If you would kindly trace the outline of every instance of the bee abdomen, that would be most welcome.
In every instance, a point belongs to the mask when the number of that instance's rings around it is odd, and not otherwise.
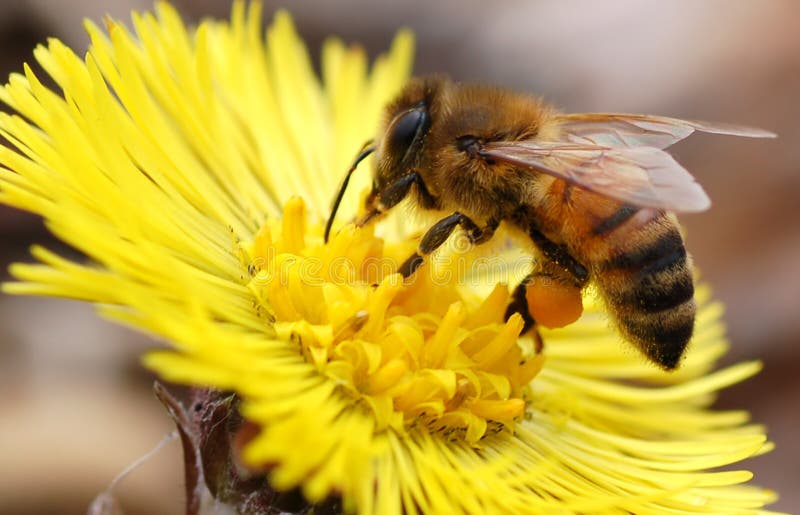
[[[620,330],[633,343],[650,359],[666,369],[672,369],[676,367],[693,333],[695,314],[694,287],[691,269],[682,238],[676,225],[668,222],[663,215],[622,243],[622,250],[602,264],[596,278]]]

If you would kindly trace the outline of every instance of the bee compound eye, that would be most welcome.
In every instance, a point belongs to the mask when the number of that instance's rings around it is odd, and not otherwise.
[[[388,138],[390,148],[395,151],[402,152],[406,151],[414,142],[417,137],[424,131],[428,122],[428,115],[424,105],[421,105],[397,115],[390,126]]]

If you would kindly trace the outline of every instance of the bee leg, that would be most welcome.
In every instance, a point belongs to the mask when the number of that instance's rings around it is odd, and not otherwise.
[[[581,287],[585,285],[589,278],[589,273],[586,267],[581,264],[570,255],[566,248],[553,242],[536,229],[531,229],[529,233],[532,240],[537,247],[544,255],[546,259],[557,265],[574,278],[577,284]]]
[[[540,334],[534,317],[531,315],[526,296],[526,286],[536,277],[533,272],[526,276],[514,290],[511,301],[507,307],[504,317],[506,321],[515,313],[519,313],[523,320],[524,324],[521,333],[522,334],[532,331],[536,352],[539,353],[543,350],[543,341]]]
[[[485,227],[478,226],[474,221],[462,213],[456,212],[444,218],[432,226],[424,235],[416,252],[401,265],[399,272],[406,278],[413,274],[424,261],[424,257],[439,248],[447,239],[456,227],[460,226],[465,230],[470,242],[476,245],[480,244],[491,238],[499,224],[498,220],[490,220]]]
[[[566,247],[554,243],[533,227],[530,231],[530,236],[543,255],[543,260],[515,289],[505,315],[506,320],[515,312],[520,313],[524,321],[523,333],[532,329],[537,352],[543,347],[541,337],[536,327],[536,322],[531,312],[532,306],[542,326],[548,327],[561,327],[576,320],[582,312],[581,290],[589,280],[588,269],[570,255]]]
[[[420,205],[426,209],[431,209],[437,207],[436,199],[429,192],[420,175],[416,172],[411,172],[401,177],[381,190],[373,193],[377,202],[377,209],[381,212],[385,211],[393,207],[405,198],[409,193],[413,185],[416,185],[419,196]]]
[[[394,206],[407,196],[413,184],[422,183],[420,176],[417,172],[412,172],[401,177],[397,180],[378,193],[378,203],[380,211],[384,211]]]
[[[375,218],[381,216],[388,210],[405,198],[414,184],[418,184],[418,190],[427,194],[427,190],[417,172],[411,172],[401,177],[381,190],[379,190],[375,184],[365,201],[364,208],[365,212],[362,216],[356,219],[355,224],[359,228],[364,226]]]

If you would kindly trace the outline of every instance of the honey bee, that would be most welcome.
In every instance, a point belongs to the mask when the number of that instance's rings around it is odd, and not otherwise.
[[[505,315],[521,314],[526,332],[537,325],[560,326],[575,320],[582,311],[580,291],[592,281],[606,303],[611,318],[622,335],[655,364],[669,371],[676,368],[692,335],[696,311],[692,270],[674,212],[697,212],[709,209],[710,201],[700,184],[663,149],[697,131],[748,137],[775,137],[773,133],[753,128],[637,114],[563,114],[534,97],[494,87],[454,83],[442,76],[412,79],[386,109],[384,122],[374,142],[368,143],[346,175],[325,230],[325,241],[350,177],[360,161],[374,151],[375,159],[372,188],[365,202],[365,213],[355,224],[362,226],[408,197],[421,209],[450,212],[422,235],[417,251],[398,268],[405,278],[413,274],[428,255],[442,245],[458,226],[474,245],[488,241],[502,221],[529,236],[541,256],[533,270],[515,289]]]

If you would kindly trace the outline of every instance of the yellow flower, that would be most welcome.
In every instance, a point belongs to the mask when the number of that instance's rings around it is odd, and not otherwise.
[[[396,215],[376,228],[339,227],[329,245],[322,242],[322,223],[345,168],[378,124],[382,106],[400,89],[410,70],[412,39],[400,31],[390,51],[369,69],[363,51],[330,39],[323,49],[320,81],[286,13],[278,13],[263,39],[260,5],[236,2],[230,23],[207,21],[189,31],[172,8],[159,3],[155,14],[133,15],[133,32],[110,20],[106,31],[87,23],[92,45],[82,60],[56,39],[35,50],[35,58],[61,89],[52,92],[27,68],[0,91],[0,98],[18,114],[0,114],[0,132],[16,149],[0,147],[0,201],[42,215],[51,231],[89,257],[90,263],[73,262],[37,246],[31,251],[41,264],[16,264],[11,273],[21,281],[3,286],[6,292],[71,297],[94,303],[103,315],[164,338],[170,349],[150,352],[143,361],[166,380],[233,391],[240,395],[242,415],[261,430],[244,448],[243,458],[251,467],[268,466],[272,487],[283,490],[299,487],[312,503],[337,494],[348,511],[367,513],[756,513],[775,498],[773,492],[744,484],[752,477],[746,470],[714,470],[770,449],[762,428],[749,423],[746,411],[722,412],[709,409],[717,391],[757,373],[761,365],[751,362],[711,371],[727,349],[720,307],[701,286],[696,334],[682,368],[669,375],[626,350],[590,291],[583,318],[562,330],[544,331],[545,352],[535,354],[529,337],[519,338],[521,319],[501,320],[509,293],[506,284],[466,277],[448,258],[472,259],[452,245],[405,285],[393,271],[415,245],[415,232]],[[359,172],[342,208],[352,214],[369,175]]]

